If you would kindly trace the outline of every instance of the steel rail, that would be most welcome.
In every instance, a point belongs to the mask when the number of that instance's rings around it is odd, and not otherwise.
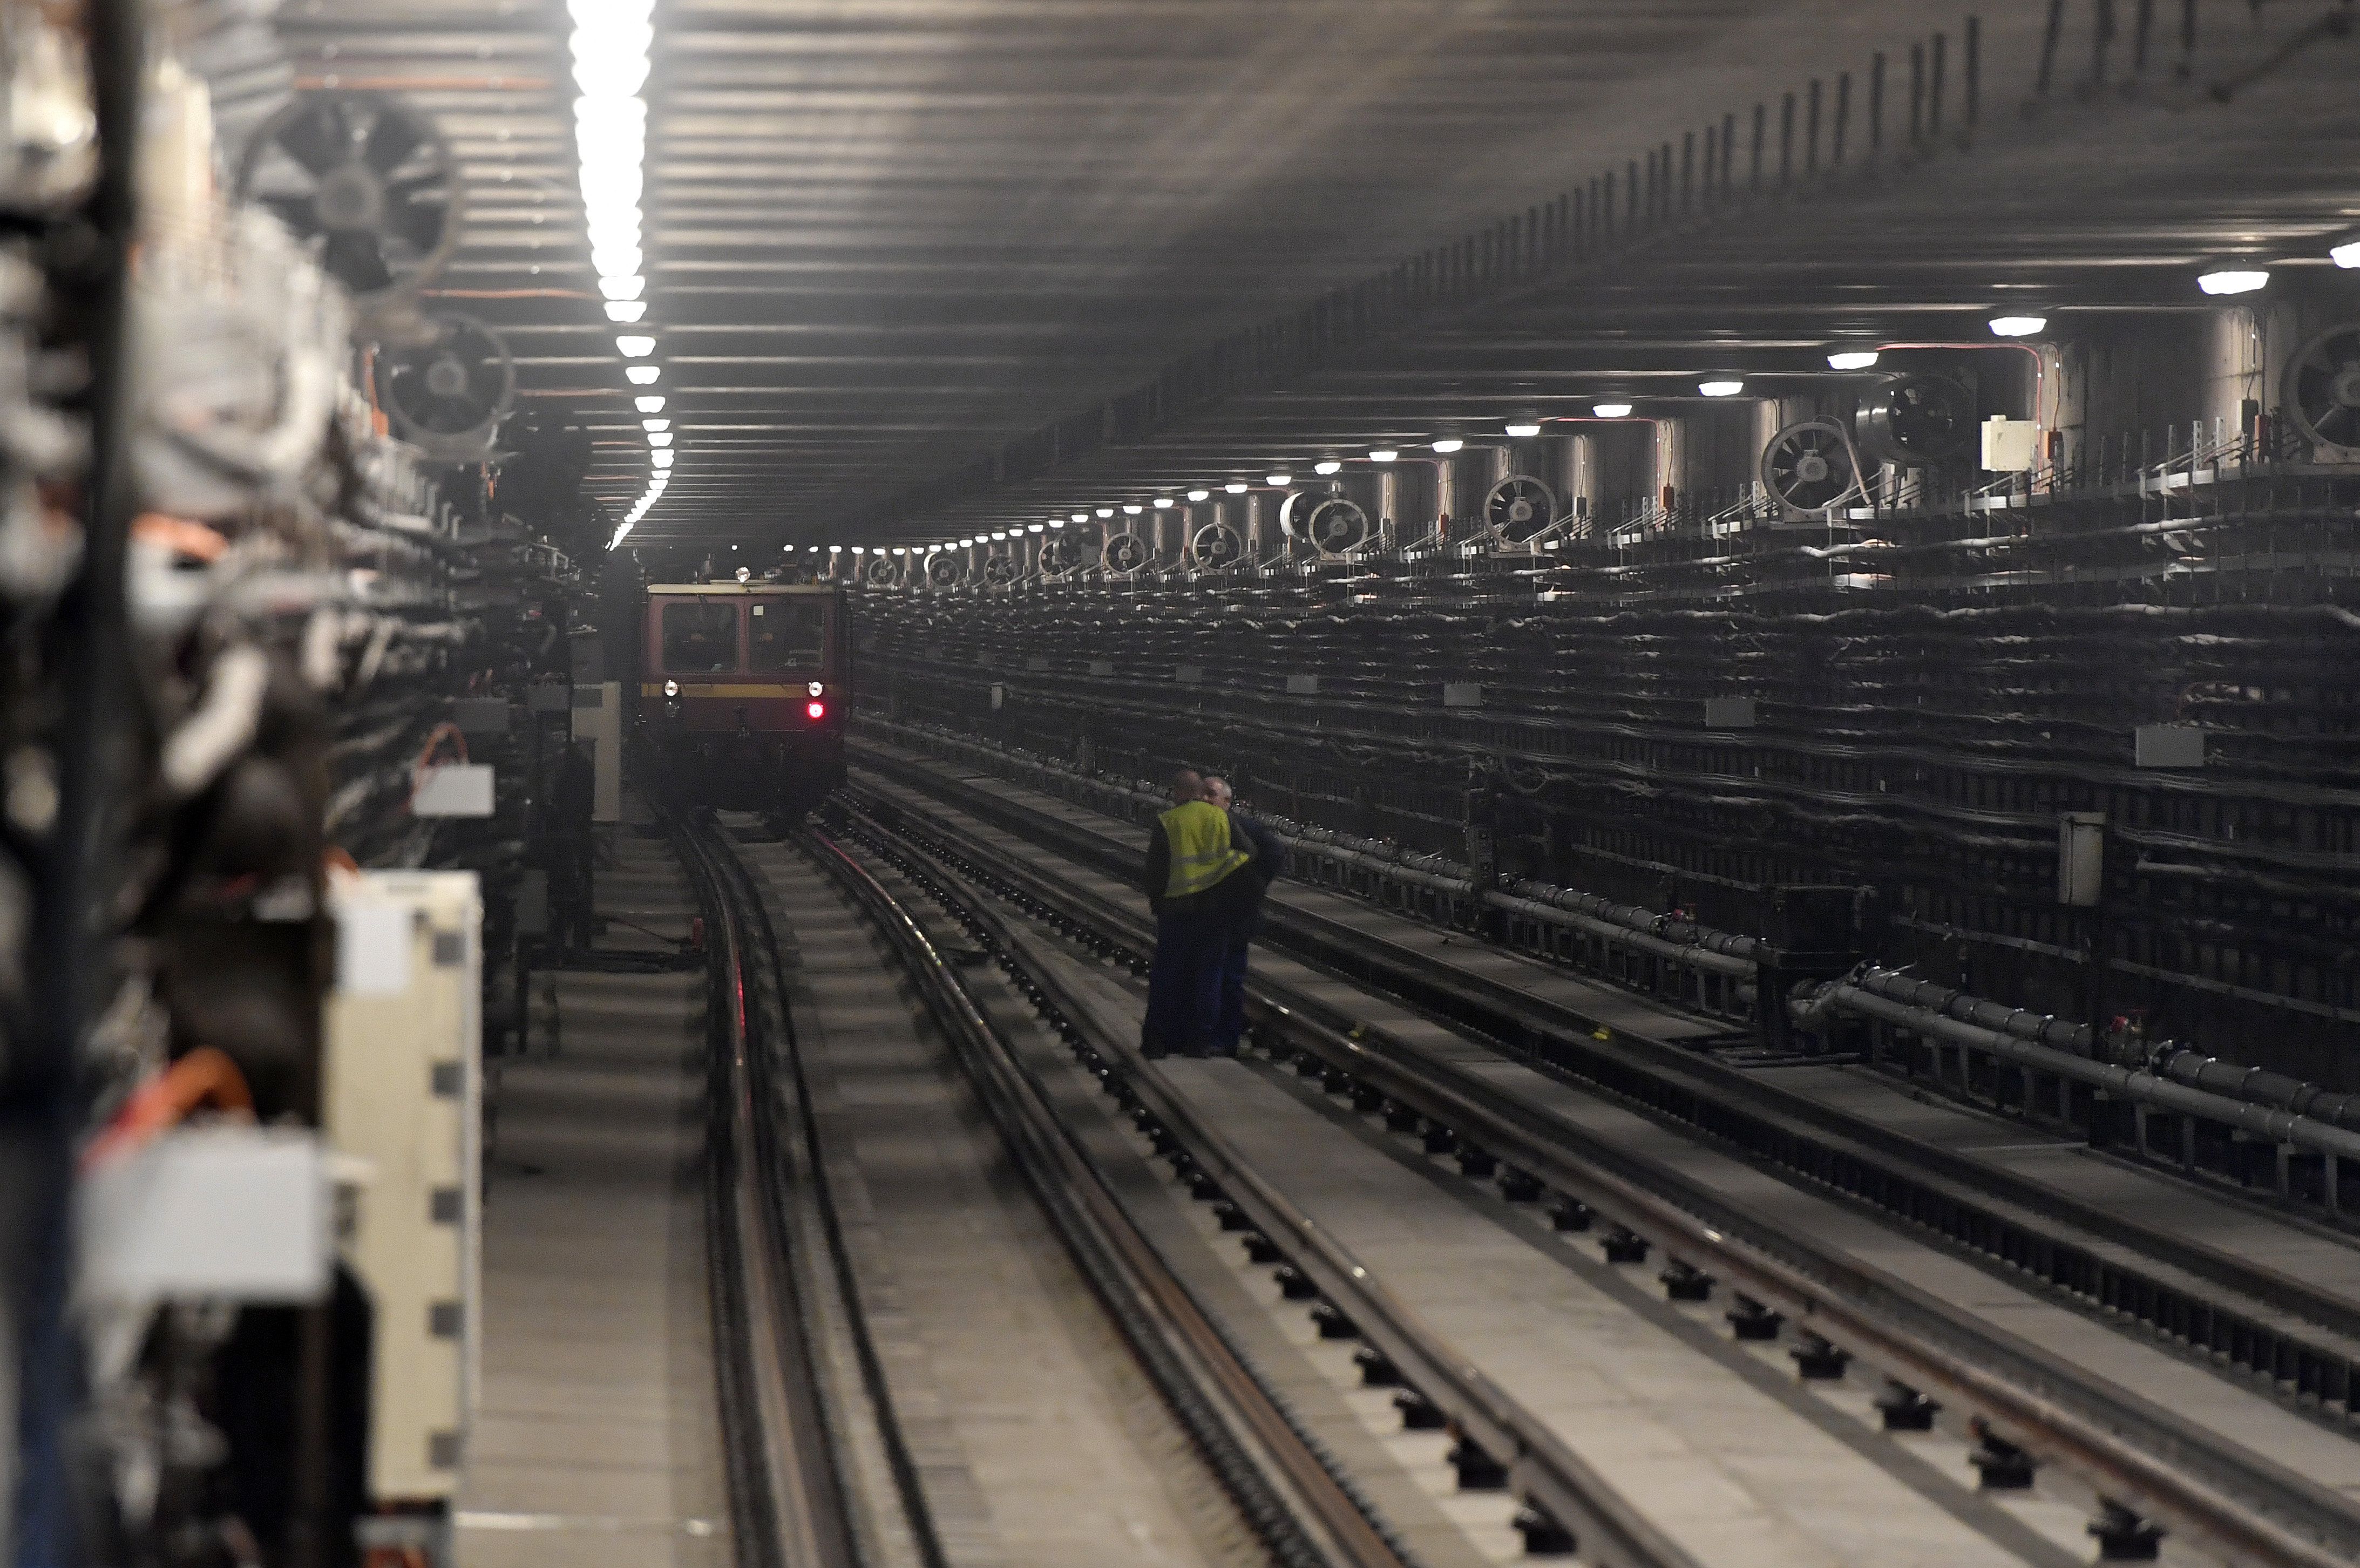
[[[2360,1559],[2360,1519],[2347,1500],[2242,1452],[2223,1446],[2164,1409],[2086,1377],[2061,1358],[1990,1333],[1950,1304],[1777,1227],[1671,1166],[1634,1157],[1448,1062],[1433,1061],[1371,1028],[1338,1029],[1317,1006],[1263,978],[1249,993],[1257,1018],[1348,1078],[1362,1081],[1437,1125],[1451,1128],[1549,1185],[1882,1369],[1896,1380],[1975,1414],[2005,1439],[2081,1476],[2102,1496],[2133,1506],[2225,1551],[2239,1563],[2317,1568]],[[1138,916],[967,839],[951,844],[910,831],[907,809],[890,801],[901,822],[896,835],[1082,920],[1136,951],[1144,946],[1144,923]]]
[[[706,916],[713,994],[709,1009],[715,1048],[708,1079],[708,1246],[716,1250],[720,1292],[716,1303],[716,1367],[730,1487],[734,1552],[741,1568],[862,1568],[850,1524],[848,1504],[819,1403],[818,1358],[786,1253],[781,1221],[761,1168],[747,981],[747,934],[707,846],[686,824],[672,819],[665,824]]]
[[[1696,1129],[1871,1207],[1934,1229],[1965,1250],[2030,1271],[2066,1296],[2134,1317],[2188,1343],[2191,1353],[2247,1367],[2288,1386],[2288,1407],[2318,1420],[2337,1421],[2329,1404],[2360,1414],[2360,1354],[2330,1336],[2360,1337],[2360,1309],[2308,1280],[2214,1249],[2195,1238],[2110,1212],[1726,1068],[1697,1053],[1469,971],[1447,968],[1383,938],[1273,901],[1263,921],[1271,941],[1304,958],[1464,1028],[1470,1024],[1516,1055],[1621,1098],[1656,1118]],[[1131,874],[1128,852],[1084,826],[1037,814],[932,774],[908,768],[916,788],[1027,840],[1046,843],[1085,866],[1116,877]],[[2150,1259],[2229,1294],[2208,1295],[2147,1265]],[[2057,1225],[2077,1227],[2082,1237],[2059,1233]]]
[[[1402,1377],[1486,1454],[1507,1468],[1510,1486],[1581,1541],[1584,1560],[1604,1568],[1695,1568],[1696,1561],[1505,1389],[1465,1360],[1338,1239],[1250,1165],[1232,1144],[1146,1064],[1121,1028],[1072,985],[1037,943],[1010,924],[983,895],[952,873],[939,878],[917,870],[914,874],[959,914],[980,929],[988,949],[1013,957],[1053,1016],[1085,1037],[1091,1064],[1110,1073],[1125,1102],[1142,1106],[1218,1185],[1221,1197],[1233,1203],[1317,1287],[1319,1292]],[[858,811],[854,817],[875,840],[889,845],[900,836]]]
[[[1024,1172],[1089,1279],[1173,1402],[1176,1413],[1193,1428],[1190,1390],[1172,1386],[1175,1370],[1193,1379],[1196,1393],[1213,1396],[1209,1411],[1251,1445],[1227,1444],[1203,1429],[1194,1432],[1239,1504],[1284,1563],[1336,1563],[1350,1568],[1414,1568],[1414,1560],[1386,1536],[1301,1436],[1275,1400],[1134,1223],[1034,1078],[917,920],[866,867],[826,836],[806,833],[814,858],[881,931],[902,958],[930,1010],[950,1036]]]

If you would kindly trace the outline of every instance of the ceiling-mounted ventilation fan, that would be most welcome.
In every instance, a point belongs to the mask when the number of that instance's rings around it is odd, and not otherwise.
[[[1242,557],[1243,541],[1237,529],[1226,523],[1215,521],[1199,528],[1191,538],[1189,549],[1192,560],[1200,567],[1217,569],[1232,565]]]
[[[2318,447],[2341,449],[2337,455],[2360,450],[2360,322],[2348,322],[2328,328],[2304,343],[2288,365],[2283,379],[2282,402],[2300,433]]]
[[[1502,539],[1517,544],[1529,540],[1549,527],[1557,517],[1557,499],[1547,484],[1531,475],[1514,474],[1500,480],[1486,495],[1482,512],[1486,524]]]
[[[1133,534],[1126,532],[1113,535],[1107,540],[1101,554],[1101,563],[1105,571],[1112,574],[1128,575],[1144,568],[1150,561],[1151,552],[1145,543]]]
[[[1306,523],[1305,536],[1322,554],[1333,556],[1347,554],[1362,547],[1370,538],[1370,521],[1362,508],[1349,499],[1339,495],[1326,498],[1311,509]]]
[[[497,334],[473,318],[448,312],[427,318],[424,340],[414,344],[388,345],[379,350],[375,373],[378,398],[397,434],[432,457],[448,461],[478,461],[489,453],[500,422],[513,401],[516,371],[507,347]]]
[[[901,562],[890,556],[881,553],[873,553],[868,559],[863,579],[872,586],[888,587],[898,585],[901,577]]]
[[[1054,576],[1062,576],[1071,572],[1082,563],[1084,552],[1076,541],[1061,533],[1045,539],[1040,551],[1039,561],[1043,572]]]
[[[242,158],[235,183],[238,196],[270,212],[311,247],[322,267],[363,304],[374,305],[413,291],[440,272],[458,244],[464,191],[455,158],[430,120],[397,99],[368,93],[332,91],[303,93],[258,128]]]
[[[1017,573],[1017,563],[1011,555],[996,553],[988,557],[983,563],[982,575],[986,583],[996,586],[1004,586],[1013,582]]]
[[[1913,375],[1896,376],[1878,385],[1862,400],[1856,422],[1863,449],[1875,461],[1907,466],[1924,466],[1960,455],[1974,439],[1975,428],[1974,395],[1961,383],[1944,376]]]
[[[1785,427],[1773,437],[1760,454],[1757,473],[1764,490],[1791,516],[1817,515],[1857,490],[1859,480],[1846,432],[1834,420],[1808,419]]]

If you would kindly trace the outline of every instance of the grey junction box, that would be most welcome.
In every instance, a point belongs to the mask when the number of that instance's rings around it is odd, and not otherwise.
[[[2164,768],[2200,768],[2205,766],[2205,731],[2194,726],[2172,724],[2143,724],[2135,728],[2135,759],[2136,767]]]
[[[1749,729],[1756,726],[1755,702],[1752,697],[1707,698],[1705,704],[1705,724],[1709,729]]]
[[[1446,682],[1443,687],[1443,702],[1447,708],[1480,708],[1483,704],[1483,691],[1480,682]]]

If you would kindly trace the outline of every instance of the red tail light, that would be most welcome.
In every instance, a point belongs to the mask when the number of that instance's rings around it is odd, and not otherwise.
[[[826,702],[820,701],[811,701],[806,703],[805,712],[808,719],[814,722],[822,720],[825,717],[827,711]]]

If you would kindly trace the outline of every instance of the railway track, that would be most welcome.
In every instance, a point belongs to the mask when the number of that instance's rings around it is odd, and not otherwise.
[[[1338,1458],[1335,1426],[1307,1417],[1302,1367],[1258,1366],[1251,1303],[1214,1306],[1142,1215],[1139,1192],[1080,1135],[1035,1051],[1029,1055],[940,926],[912,911],[862,855],[812,834],[789,846],[746,846],[720,823],[678,821],[673,839],[707,911],[716,1003],[712,1120],[716,1283],[736,1535],[749,1563],[1049,1561],[993,1541],[989,1497],[965,1520],[942,1519],[942,1455],[926,1464],[905,1421],[910,1363],[870,1322],[876,1306],[834,1173],[847,1169],[822,1113],[791,996],[794,935],[774,920],[791,895],[805,924],[829,918],[811,902],[814,885],[831,888],[899,971],[901,986],[952,1052],[998,1143],[1188,1450],[1185,1457],[1223,1497],[1250,1551],[1183,1552],[1153,1560],[1408,1568],[1485,1561],[1461,1543],[1437,1555],[1431,1538],[1448,1527],[1430,1508],[1412,1521],[1425,1545],[1404,1535],[1399,1509],[1371,1500],[1364,1471]],[[1349,1256],[1313,1236],[1290,1243],[1293,1257],[1386,1348],[1388,1371],[1350,1379],[1382,1387],[1410,1367],[1445,1416],[1516,1459],[1521,1539],[1546,1550],[1575,1521],[1600,1563],[1688,1568],[1692,1561],[1602,1486],[1502,1391],[1460,1374],[1448,1347],[1367,1284]],[[1220,1170],[1263,1235],[1301,1236],[1305,1222],[1181,1107],[1165,1102],[1166,1119],[1130,1159],[1140,1166],[1155,1147],[1185,1148],[1190,1164],[1175,1177]],[[1118,1544],[1101,1539],[1072,1561],[1108,1561]],[[1066,1098],[1089,1084],[1065,1057]],[[849,1341],[850,1357],[830,1356],[831,1337]],[[1470,1440],[1467,1465],[1488,1464]]]
[[[1359,1114],[1501,1175],[1503,1193],[1554,1194],[1556,1223],[1600,1238],[1610,1257],[1667,1256],[1666,1292],[1707,1298],[1728,1312],[1732,1335],[1784,1334],[1808,1375],[1859,1360],[1885,1377],[1884,1424],[1907,1429],[1940,1405],[1980,1437],[1978,1459],[2003,1486],[2032,1465],[2075,1475],[2094,1498],[2093,1531],[2110,1554],[2139,1552],[2157,1521],[2212,1561],[2329,1563],[2360,1557],[2346,1386],[2330,1378],[2350,1301],[2192,1244],[2174,1247],[2161,1225],[2118,1221],[2107,1234],[2035,1210],[2045,1195],[1985,1180],[1972,1164],[1840,1124],[1821,1106],[1734,1105],[1702,1058],[1661,1064],[1618,1029],[1596,1076],[1501,1024],[1511,981],[1479,985],[1370,939],[1317,941],[1318,917],[1289,909],[1275,922],[1306,959],[1346,953],[1349,963],[1267,965],[1255,1004],[1257,1029],[1271,1051]],[[1111,877],[1128,846],[1074,811],[1028,815],[1005,793],[935,777],[906,756],[893,757],[894,782],[862,777],[851,793],[861,831],[895,853],[1099,953],[1135,958],[1147,935],[1142,916]],[[1031,981],[1064,1017],[1089,1003],[1059,985],[1053,963]],[[2105,1278],[2077,1280],[2056,1255],[2095,1245]],[[1766,1123],[1776,1124],[1769,1152],[1746,1138]],[[1527,997],[1516,1024],[1536,1022]]]

